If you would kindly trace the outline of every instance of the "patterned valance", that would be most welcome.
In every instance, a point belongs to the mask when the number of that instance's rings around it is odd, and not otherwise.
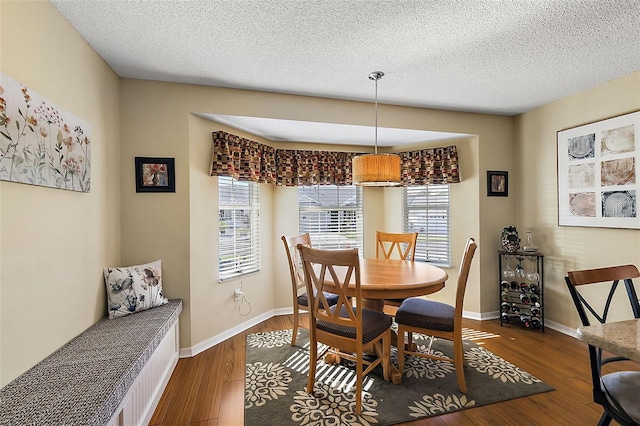
[[[402,162],[401,169],[402,174],[401,178],[403,186],[408,186],[432,184],[441,184],[460,183],[458,158],[456,145],[447,147],[433,148],[399,153]]]
[[[279,149],[221,131],[213,133],[214,150],[211,171],[211,175],[230,176],[238,180],[275,184],[281,186],[340,185],[352,185],[352,158],[362,153],[304,150],[293,150]],[[402,186],[455,183],[460,182],[456,146],[450,146],[397,153],[401,158]]]
[[[305,150],[285,150],[277,149],[276,155],[277,185],[286,186],[335,185],[339,186],[352,185],[352,158],[361,154],[352,152],[313,151]]]
[[[213,158],[210,175],[229,176],[237,180],[271,184],[276,184],[276,171],[275,148],[261,143],[224,132],[213,132],[213,143],[214,147]]]

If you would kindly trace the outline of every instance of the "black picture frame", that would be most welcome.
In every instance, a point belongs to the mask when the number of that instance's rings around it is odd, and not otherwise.
[[[508,197],[508,171],[487,171],[487,196],[499,196]]]
[[[136,192],[175,192],[175,159],[166,157],[135,157]]]

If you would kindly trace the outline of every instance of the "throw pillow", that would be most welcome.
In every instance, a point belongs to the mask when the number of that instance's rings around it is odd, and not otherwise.
[[[162,284],[161,259],[147,264],[124,267],[112,267],[104,268],[104,276],[107,293],[107,305],[110,319],[117,318],[165,304],[169,302],[164,296]]]

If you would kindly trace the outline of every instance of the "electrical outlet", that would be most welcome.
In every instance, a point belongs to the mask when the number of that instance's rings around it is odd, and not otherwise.
[[[242,301],[243,293],[241,289],[237,289],[235,290],[234,291],[234,298],[236,302]]]

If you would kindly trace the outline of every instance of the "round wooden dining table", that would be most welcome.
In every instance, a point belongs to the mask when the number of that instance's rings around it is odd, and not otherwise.
[[[434,293],[444,288],[448,275],[443,269],[428,263],[403,260],[383,259],[360,259],[361,290],[364,301],[363,306],[367,308],[382,311],[384,306],[383,300],[420,296]],[[327,281],[325,285],[325,291],[331,291],[331,282]],[[355,296],[355,284],[352,292],[351,296]]]

